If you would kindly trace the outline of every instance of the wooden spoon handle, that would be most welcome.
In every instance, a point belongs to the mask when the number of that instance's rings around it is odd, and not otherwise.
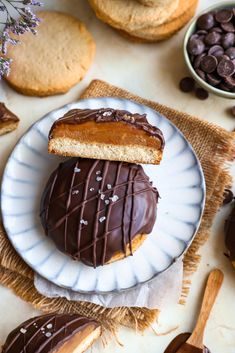
[[[199,316],[194,330],[192,334],[188,340],[187,339],[187,343],[199,348],[203,348],[203,339],[205,327],[214,304],[222,284],[224,276],[222,272],[218,269],[214,269],[209,275],[206,286],[205,290],[202,304]]]

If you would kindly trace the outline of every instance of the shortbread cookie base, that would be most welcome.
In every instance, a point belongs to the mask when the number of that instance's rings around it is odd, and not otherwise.
[[[170,37],[176,33],[189,22],[195,13],[198,2],[198,0],[180,0],[180,4],[177,10],[171,17],[168,22],[156,27],[152,27],[146,28],[141,31],[130,32],[124,31],[119,31],[123,36],[132,41],[137,42],[155,42],[164,40]]]
[[[151,7],[156,7],[164,5],[162,4],[168,5],[170,4],[172,0],[138,0],[140,4],[141,3],[143,5]]]
[[[21,37],[21,44],[18,46],[9,46],[8,52],[8,56],[13,59],[10,74],[5,78],[14,89],[23,94],[35,96],[46,96],[64,93],[83,79],[93,60],[95,51],[95,44],[91,35],[83,24],[75,18],[67,14],[58,12],[43,11],[36,14],[42,21],[37,30],[37,35],[33,36],[30,32]]]
[[[0,136],[6,134],[15,130],[15,128],[16,130],[19,124],[19,120],[18,122],[14,122],[3,124],[5,123],[1,124],[0,129]]]
[[[133,31],[151,26],[156,26],[161,24],[165,22],[173,12],[177,9],[179,0],[173,0],[165,2],[161,1],[158,7],[149,7],[142,4],[135,0],[117,0],[113,1],[107,0],[89,0],[90,4],[94,10],[98,18],[112,26],[118,29],[129,31]]]
[[[88,327],[83,330],[83,331],[79,332],[73,336],[70,340],[66,341],[57,351],[56,349],[56,353],[82,353],[86,351],[93,343],[95,341],[100,337],[101,333],[101,327],[97,327],[95,330],[93,326],[88,326]],[[84,337],[81,341],[81,335],[85,336]]]
[[[107,264],[120,260],[121,260],[126,257],[129,256],[135,252],[143,243],[146,240],[147,236],[146,234],[137,234],[132,241],[131,245],[131,247],[129,243],[126,248],[126,253],[120,252],[119,252],[112,257],[111,259]]]
[[[54,138],[50,140],[49,139],[48,150],[49,153],[54,154],[65,156],[107,160],[116,161],[120,161],[133,163],[152,164],[159,164],[162,158],[162,151],[149,147],[144,147],[136,145],[109,145],[98,143],[88,144],[90,143],[79,142],[72,139],[66,138]]]

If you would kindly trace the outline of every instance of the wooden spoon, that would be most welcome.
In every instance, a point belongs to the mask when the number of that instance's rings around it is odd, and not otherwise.
[[[193,332],[187,340],[183,342],[182,335],[178,336],[168,347],[165,351],[165,353],[202,353],[206,352],[205,348],[203,344],[204,331],[211,311],[215,302],[217,296],[221,287],[223,280],[223,273],[218,269],[214,269],[209,275],[206,286],[205,290],[202,304],[200,312],[195,328]],[[181,344],[177,344],[179,343],[178,337],[182,338],[181,339]]]

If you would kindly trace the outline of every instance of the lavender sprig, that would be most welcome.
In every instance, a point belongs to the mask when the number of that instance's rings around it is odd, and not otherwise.
[[[0,79],[5,75],[9,75],[10,69],[11,59],[6,57],[8,44],[15,45],[20,42],[18,39],[12,38],[12,34],[21,35],[27,32],[31,32],[32,34],[36,34],[36,28],[39,24],[40,20],[31,10],[30,6],[41,6],[44,4],[40,1],[30,0],[0,0],[0,65]]]

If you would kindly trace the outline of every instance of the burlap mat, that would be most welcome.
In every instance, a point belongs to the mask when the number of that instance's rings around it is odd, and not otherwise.
[[[207,190],[206,203],[204,215],[198,232],[193,243],[184,258],[184,281],[182,295],[182,300],[186,297],[190,283],[190,276],[196,270],[200,260],[199,249],[206,241],[209,235],[211,225],[214,217],[222,202],[224,189],[230,186],[231,182],[231,178],[227,170],[228,162],[233,156],[234,135],[216,126],[205,121],[154,102],[143,99],[121,89],[112,86],[102,81],[94,80],[85,91],[81,98],[85,98],[105,96],[115,96],[130,99],[146,105],[160,112],[173,122],[183,133],[195,150],[201,162],[205,177]],[[142,330],[150,326],[156,319],[159,312],[156,310],[151,310],[144,308],[129,308],[123,307],[111,309],[106,309],[97,305],[85,302],[72,302],[62,298],[51,299],[43,296],[37,292],[33,284],[33,279],[34,273],[21,259],[16,253],[10,244],[2,227],[0,225],[0,283],[10,288],[20,297],[31,304],[36,308],[46,312],[58,311],[59,312],[74,312],[96,318],[101,321],[105,327],[114,332],[119,325],[123,325]]]

